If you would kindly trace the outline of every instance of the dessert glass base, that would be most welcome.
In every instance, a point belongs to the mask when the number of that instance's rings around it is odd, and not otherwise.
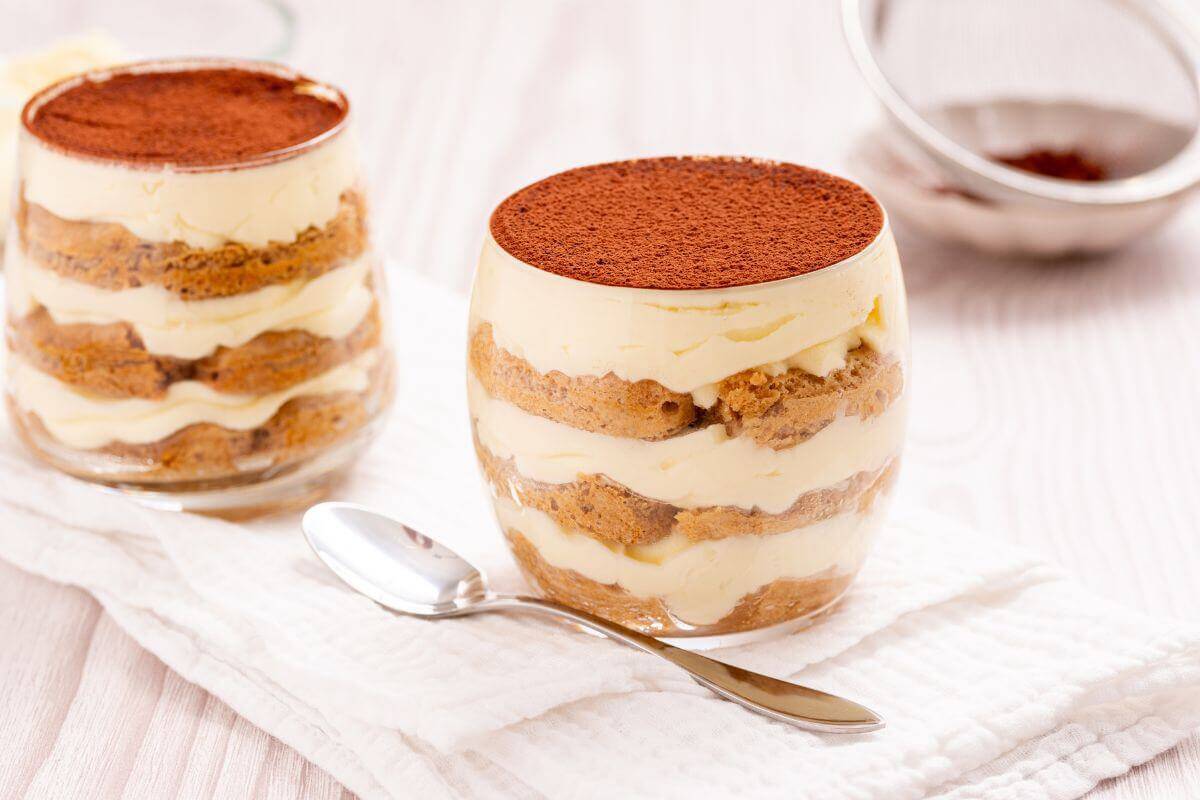
[[[708,626],[693,626],[679,620],[672,620],[673,626],[646,629],[636,625],[631,626],[667,644],[693,651],[706,651],[729,647],[736,647],[770,641],[787,636],[807,628],[835,609],[844,597],[854,577],[848,575],[839,591],[827,600],[824,605],[817,606],[797,617],[761,627],[745,630],[732,630],[720,625]],[[538,595],[578,608],[582,607],[576,598],[562,596],[546,591],[531,573],[522,567],[522,574]],[[596,636],[601,636],[586,627],[571,625],[578,630]],[[605,614],[599,614],[607,618],[612,618]]]
[[[741,595],[731,607],[721,614],[707,614],[713,621],[702,624],[688,621],[671,608],[673,602],[690,594],[691,613],[696,613],[696,593],[680,585],[663,596],[636,596],[618,583],[602,583],[565,566],[553,566],[531,541],[515,529],[506,528],[506,538],[521,573],[538,595],[588,612],[665,641],[692,649],[710,649],[768,640],[800,629],[839,603],[857,575],[863,557],[804,577],[780,577]],[[711,583],[716,577],[702,569],[694,574],[696,584]],[[873,524],[864,523],[863,540],[856,549],[864,554]],[[504,498],[494,498],[500,507],[508,507],[512,501]],[[734,571],[725,576],[731,582],[739,581]],[[714,585],[709,593],[714,596],[722,591]]]
[[[106,478],[102,472],[89,471],[79,460],[79,453],[56,443],[52,438],[28,423],[16,412],[11,417],[18,437],[38,458],[72,476],[125,496],[149,508],[204,514],[234,520],[301,509],[324,498],[345,475],[349,467],[377,437],[387,419],[380,415],[338,442],[302,459],[216,479],[167,481],[151,483]]]
[[[686,635],[668,636],[655,636],[661,641],[687,650],[704,651],[730,647],[736,647],[770,641],[784,637],[803,630],[817,622],[837,605],[843,595],[838,595],[825,606],[808,613],[804,616],[765,627],[746,631],[706,634],[699,630]]]

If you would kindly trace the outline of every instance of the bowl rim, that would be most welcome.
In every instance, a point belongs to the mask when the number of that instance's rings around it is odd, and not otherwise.
[[[1192,129],[1191,137],[1185,146],[1165,162],[1143,173],[1115,180],[1092,183],[1056,179],[1027,172],[994,161],[959,143],[933,125],[903,97],[887,77],[876,58],[863,20],[863,0],[842,0],[843,31],[853,58],[868,84],[885,109],[912,141],[943,166],[967,176],[972,188],[987,194],[1045,201],[1087,205],[1117,205],[1142,203],[1164,199],[1187,191],[1200,184],[1200,118]],[[1166,45],[1186,72],[1200,109],[1200,42],[1188,33],[1192,26],[1155,0],[1113,0],[1141,18]]]

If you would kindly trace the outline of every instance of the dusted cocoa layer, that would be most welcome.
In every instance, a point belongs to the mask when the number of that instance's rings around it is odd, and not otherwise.
[[[62,448],[42,424],[36,413],[19,408],[9,397],[9,411],[23,440],[41,457],[66,472],[92,479],[112,482],[165,483],[216,481],[291,465],[346,440],[371,421],[390,400],[392,385],[390,365],[386,359],[372,371],[371,386],[366,392],[350,392],[298,397],[286,403],[264,425],[245,431],[232,430],[210,423],[191,425],[159,441],[143,445],[116,443],[90,451],[69,450],[61,457],[57,454]],[[105,458],[103,470],[92,469],[80,456],[95,455]]]
[[[156,243],[141,240],[117,223],[65,221],[37,205],[20,201],[16,217],[19,240],[28,260],[70,279],[113,291],[156,284],[186,300],[234,296],[272,285],[316,277],[362,255],[367,245],[366,212],[363,198],[356,190],[342,193],[338,214],[322,228],[310,227],[290,242],[274,242],[260,249],[233,242],[211,249],[192,248],[180,242]]]
[[[506,252],[528,265],[569,278],[610,286],[669,290],[714,289],[765,283],[821,270],[860,253],[876,239],[884,225],[883,209],[862,187],[837,176],[793,164],[741,157],[688,156],[641,159],[587,166],[561,172],[515,192],[498,206],[490,220],[490,233]]]
[[[520,531],[510,529],[505,532],[516,560],[527,579],[549,598],[590,612],[628,627],[660,635],[687,633],[672,617],[661,599],[635,597],[618,585],[600,583],[572,570],[557,568],[546,562]],[[759,628],[810,615],[825,609],[840,597],[853,580],[854,575],[827,571],[807,578],[777,580],[742,598],[733,611],[716,623],[698,632],[708,635]]]
[[[731,435],[746,435],[765,446],[780,450],[798,444],[821,430],[840,414],[868,418],[883,413],[904,389],[901,362],[862,346],[848,353],[846,366],[823,378],[795,369],[774,377],[760,370],[746,370],[718,383],[716,404],[708,410],[696,406],[691,395],[671,391],[653,381],[628,382],[610,373],[602,377],[568,376],[560,372],[538,373],[529,363],[497,346],[488,322],[476,327],[468,347],[471,369],[489,394],[507,401],[532,414],[593,433],[649,440],[663,439],[710,423],[723,423]]]
[[[843,513],[869,510],[880,496],[890,490],[898,475],[899,457],[892,458],[881,470],[859,472],[839,485],[811,491],[800,496],[789,510],[777,515],[725,506],[685,509],[644,497],[602,475],[580,475],[574,483],[552,484],[533,481],[519,473],[511,459],[499,459],[476,439],[477,458],[494,491],[518,503],[544,512],[565,529],[578,531],[599,540],[631,545],[656,543],[678,529],[693,541],[748,535],[770,535],[788,532]]]
[[[212,355],[195,361],[147,353],[132,326],[124,322],[104,325],[77,324],[57,325],[43,307],[23,317],[10,319],[8,330],[9,349],[25,358],[31,365],[65,383],[103,397],[160,399],[174,382],[187,380],[204,382],[222,393],[260,395],[289,388],[351,359],[380,343],[380,314],[376,305],[351,334],[339,339],[322,338],[305,331],[295,330],[264,333],[236,348],[221,347]]]
[[[287,152],[337,127],[348,114],[348,104],[341,94],[306,77],[263,65],[237,66],[198,62],[176,65],[150,62],[123,70],[101,71],[51,87],[31,102],[24,117],[26,129],[46,143],[68,153],[136,165],[207,166],[232,164]]]

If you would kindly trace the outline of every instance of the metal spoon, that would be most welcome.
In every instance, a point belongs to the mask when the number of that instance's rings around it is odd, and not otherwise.
[[[429,618],[443,618],[495,611],[533,612],[566,619],[645,652],[663,657],[689,673],[696,681],[722,697],[764,715],[809,730],[828,733],[865,733],[883,728],[885,721],[867,708],[843,698],[736,667],[669,644],[582,611],[539,598],[493,594],[479,570],[445,546],[398,521],[361,506],[328,501],[311,507],[303,517],[302,529],[315,554],[345,583],[384,607],[400,613]]]

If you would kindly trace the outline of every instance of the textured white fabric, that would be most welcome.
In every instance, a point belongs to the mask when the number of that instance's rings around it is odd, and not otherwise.
[[[394,617],[341,586],[306,550],[293,515],[243,525],[146,509],[33,464],[5,432],[0,453],[0,555],[30,571],[87,589],[136,639],[170,665],[367,797],[724,797],[1069,799],[1174,745],[1200,722],[1200,633],[1128,612],[1086,593],[1039,561],[914,509],[900,502],[861,578],[837,611],[803,634],[719,653],[733,662],[854,697],[885,715],[890,726],[882,733],[851,737],[819,736],[766,720],[716,698],[663,662],[544,621],[496,616],[433,622]],[[404,273],[392,274],[402,384],[390,426],[338,496],[380,507],[435,535],[486,568],[499,587],[521,587],[490,515],[469,445],[463,383],[465,302]]]

